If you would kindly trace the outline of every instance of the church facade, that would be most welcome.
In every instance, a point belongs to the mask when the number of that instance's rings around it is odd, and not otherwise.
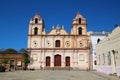
[[[66,67],[72,68],[85,69],[89,69],[90,67],[90,52],[91,54],[90,47],[90,33],[87,32],[87,26],[86,19],[79,13],[78,12],[76,16],[73,20],[72,23],[71,32],[69,33],[63,28],[65,27],[59,27],[61,26],[57,25],[56,28],[52,27],[51,31],[47,33],[46,33],[44,24],[44,20],[40,17],[39,13],[35,13],[37,14],[31,19],[29,23],[28,40],[28,48],[27,48],[29,52],[30,56],[30,62],[29,67],[32,68],[38,69],[43,68],[68,68]]]

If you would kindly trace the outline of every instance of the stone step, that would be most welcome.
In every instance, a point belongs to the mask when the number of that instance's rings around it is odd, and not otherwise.
[[[73,70],[73,68],[67,67],[62,67],[56,66],[58,67],[46,67],[43,69],[48,70]]]

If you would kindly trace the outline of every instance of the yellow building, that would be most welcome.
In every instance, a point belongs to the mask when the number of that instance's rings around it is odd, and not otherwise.
[[[110,34],[96,45],[97,62],[97,70],[108,74],[114,74],[118,76],[120,76],[120,26],[117,26],[112,32],[111,34]]]
[[[46,68],[64,68],[68,67],[73,68],[85,69],[89,69],[90,64],[89,60],[90,62],[90,35],[87,31],[87,26],[86,19],[79,13],[78,12],[76,16],[73,20],[72,23],[71,32],[69,33],[65,30],[63,26],[61,28],[58,24],[56,27],[52,27],[51,31],[47,33],[46,34],[44,23],[44,21],[40,16],[38,12],[30,21],[29,25],[28,40],[28,49],[30,53],[31,63],[30,61],[29,67],[36,68],[34,69]]]

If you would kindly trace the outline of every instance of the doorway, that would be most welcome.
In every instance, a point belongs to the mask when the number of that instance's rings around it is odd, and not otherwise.
[[[61,55],[55,55],[54,60],[54,66],[61,66]]]
[[[14,69],[14,60],[10,60],[10,69]]]
[[[66,57],[65,59],[66,63],[66,67],[70,67],[70,57]]]
[[[50,57],[46,57],[46,66],[49,67],[50,67]]]

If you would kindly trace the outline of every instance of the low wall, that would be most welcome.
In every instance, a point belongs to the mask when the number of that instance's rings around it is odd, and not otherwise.
[[[97,66],[97,71],[102,72],[107,74],[111,74],[112,72],[112,66]]]
[[[120,66],[117,66],[117,68],[116,66],[117,76],[120,76]]]

